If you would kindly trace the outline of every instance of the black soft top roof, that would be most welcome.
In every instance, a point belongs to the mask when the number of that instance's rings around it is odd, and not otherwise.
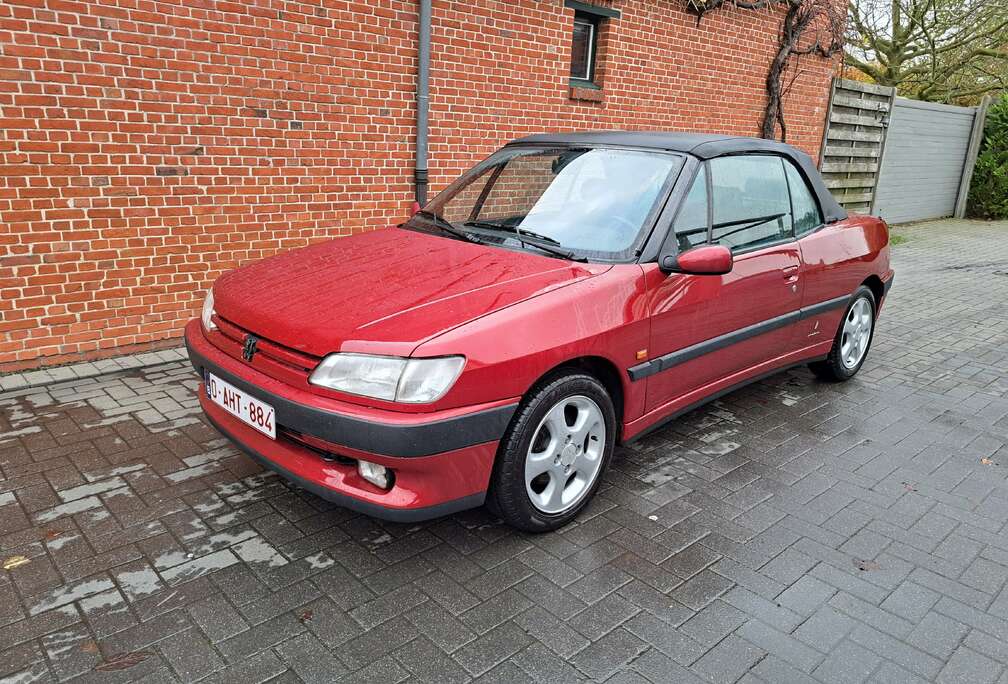
[[[604,145],[626,146],[678,152],[688,154],[704,160],[731,154],[760,153],[772,153],[788,157],[801,169],[816,194],[827,223],[847,218],[848,214],[836,201],[825,185],[811,157],[802,151],[790,145],[776,141],[750,137],[718,134],[652,131],[613,131],[600,131],[540,134],[528,136],[513,141],[508,145],[542,144],[599,146]]]

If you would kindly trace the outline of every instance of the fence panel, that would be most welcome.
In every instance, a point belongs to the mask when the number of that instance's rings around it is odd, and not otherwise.
[[[894,104],[873,212],[892,223],[914,221],[952,216],[955,212],[977,110],[973,107],[961,107],[906,99],[897,97]]]
[[[880,164],[886,144],[886,129],[894,96],[892,88],[838,78],[833,81],[832,92],[825,129],[820,169],[827,185],[839,203],[850,211],[868,213],[871,209],[878,181]]]

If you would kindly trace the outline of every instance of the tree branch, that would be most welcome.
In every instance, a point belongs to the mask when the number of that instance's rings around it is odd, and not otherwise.
[[[844,60],[846,64],[858,69],[878,84],[896,86],[903,94],[927,98],[968,98],[991,88],[991,80],[973,67],[979,62],[1008,64],[1008,0],[848,0],[851,26],[845,37],[848,46]]]

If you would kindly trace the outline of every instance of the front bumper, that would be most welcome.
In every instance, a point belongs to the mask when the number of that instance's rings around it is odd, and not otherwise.
[[[483,504],[498,444],[517,405],[510,403],[428,414],[399,413],[352,405],[314,395],[281,382],[254,369],[218,349],[206,339],[198,319],[187,324],[185,338],[190,360],[201,379],[207,370],[245,392],[273,406],[278,434],[276,441],[250,427],[208,400],[201,384],[199,395],[202,408],[216,428],[255,460],[324,499],[372,516],[402,522],[430,519]],[[366,460],[394,469],[396,483],[386,492],[359,477],[355,464],[323,459],[324,452],[347,459]],[[291,432],[311,439],[312,447],[288,436]]]

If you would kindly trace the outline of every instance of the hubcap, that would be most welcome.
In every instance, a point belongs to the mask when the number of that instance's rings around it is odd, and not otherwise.
[[[853,304],[844,321],[840,352],[841,352],[841,361],[846,368],[853,369],[862,361],[871,338],[873,322],[872,307],[867,298],[861,297]]]
[[[605,424],[601,409],[592,399],[581,394],[558,401],[546,414],[536,429],[526,458],[525,469],[526,490],[532,504],[540,511],[552,514],[561,513],[575,506],[586,494],[594,482],[600,470],[605,442]]]

